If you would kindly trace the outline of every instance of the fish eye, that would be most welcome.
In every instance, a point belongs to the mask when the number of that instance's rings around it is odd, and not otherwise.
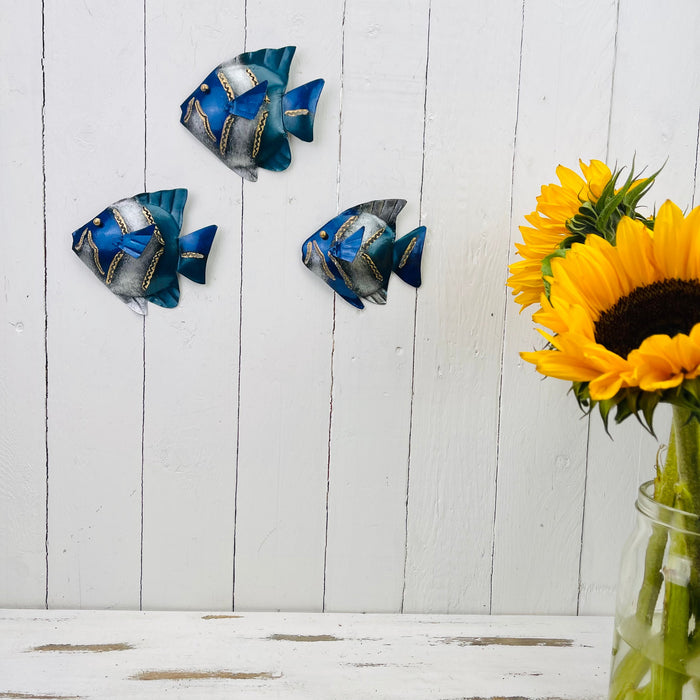
[[[328,239],[328,235],[326,231],[325,233],[325,230],[321,230],[319,234],[320,238],[323,240],[324,240]]]
[[[205,83],[204,83],[200,86],[200,90],[204,93],[208,93],[210,89],[208,85]]]
[[[102,225],[101,219],[99,217],[95,217],[92,222],[94,226],[99,227]]]

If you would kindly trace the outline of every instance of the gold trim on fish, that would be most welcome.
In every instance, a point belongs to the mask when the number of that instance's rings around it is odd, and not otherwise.
[[[257,155],[260,149],[262,134],[265,127],[266,122],[268,115],[268,110],[263,110],[257,127],[255,132],[252,152],[252,156],[254,159]]]
[[[385,232],[385,228],[382,228],[377,231],[369,238],[362,244],[361,249],[365,250],[374,242]]]
[[[112,283],[115,272],[118,265],[122,259],[124,255],[124,251],[119,251],[115,256],[110,264],[107,275],[106,280],[106,284],[109,285]]]
[[[295,109],[293,110],[285,110],[284,115],[290,117],[294,117],[298,116],[307,115],[311,112],[307,109]]]
[[[232,87],[229,82],[222,70],[217,72],[217,76],[225,91],[229,100],[233,102],[235,98],[235,95]]]
[[[254,87],[258,85],[258,81],[255,75],[251,69],[250,68],[246,68],[246,72],[250,79]]]
[[[407,262],[411,252],[413,249],[417,241],[417,237],[414,237],[409,243],[398,265],[398,269],[403,268]]]
[[[183,119],[184,124],[188,123],[189,119],[191,118],[192,112],[194,107],[195,99],[193,96],[189,101],[186,113]]]
[[[335,281],[335,276],[333,275],[328,267],[323,254],[318,245],[315,241],[312,241],[315,250],[319,256],[322,269],[324,273],[330,280]]]
[[[74,250],[79,253],[83,246],[86,237],[89,231],[87,227],[86,227],[82,233],[78,243],[75,245]]]
[[[87,239],[88,243],[93,251],[93,256],[95,264],[101,275],[106,275],[100,264],[99,259],[99,252],[98,248],[94,242],[91,231],[88,231],[87,235]]]
[[[333,244],[337,243],[345,233],[358,219],[358,215],[354,215],[349,218],[344,224],[340,226],[336,233],[334,237]]]
[[[231,129],[233,125],[234,121],[234,115],[228,115],[223,125],[221,138],[220,140],[219,149],[222,156],[225,155],[226,150]]]
[[[181,259],[182,258],[186,258],[185,259],[191,258],[198,259],[202,259],[205,257],[203,254],[196,252],[184,252],[180,254]]]
[[[164,254],[164,249],[159,249],[155,254],[150,264],[146,274],[142,283],[142,288],[145,292],[150,284],[150,283],[155,272],[156,267],[160,258]]]
[[[362,258],[368,266],[377,280],[383,283],[383,278],[380,272],[376,266],[374,262],[368,254],[362,251],[361,256]]]
[[[349,289],[353,290],[354,288],[353,282],[344,270],[340,262],[336,257],[329,253],[329,257],[332,259],[335,264],[338,271],[346,285]]]
[[[150,211],[145,207],[142,207],[142,211],[146,219],[150,225],[154,225],[154,235],[156,239],[159,244],[164,246],[165,242],[157,225]]]
[[[112,212],[115,218],[116,222],[117,222],[122,233],[122,235],[127,235],[128,229],[126,224],[123,218],[120,213],[116,208],[112,208]]]
[[[212,131],[210,126],[208,117],[206,113],[198,100],[195,100],[195,108],[197,112],[201,118],[203,122],[206,133],[210,137],[212,141],[216,142],[216,138]]]

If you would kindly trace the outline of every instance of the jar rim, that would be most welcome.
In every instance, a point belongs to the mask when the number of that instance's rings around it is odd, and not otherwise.
[[[651,480],[640,485],[636,505],[637,509],[644,515],[650,519],[674,529],[696,535],[700,533],[700,516],[666,505],[654,500],[654,490],[655,482]]]

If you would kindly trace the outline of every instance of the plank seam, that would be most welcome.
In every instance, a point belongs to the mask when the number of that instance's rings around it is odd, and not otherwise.
[[[140,538],[139,581],[139,610],[143,610],[143,597],[144,527],[145,463],[145,424],[146,402],[146,315],[142,319],[142,397],[141,446],[140,503]],[[148,125],[147,116],[147,11],[147,0],[143,0],[143,76],[144,98],[144,161],[143,184],[144,192],[147,192],[147,129]]]
[[[410,396],[406,487],[405,506],[404,553],[402,590],[400,608],[400,612],[404,613],[406,589],[406,576],[408,557],[410,484],[412,448],[412,433],[414,417],[415,379],[417,325],[418,295],[418,288],[416,288],[414,294],[413,327],[412,359],[411,372],[411,392]],[[429,0],[428,4],[426,38],[426,56],[424,82],[423,122],[422,141],[422,151],[421,172],[419,192],[419,225],[423,224],[424,183],[425,177],[428,85],[430,54],[431,22],[432,0]]]
[[[239,468],[240,460],[240,422],[241,400],[241,389],[242,335],[243,299],[243,257],[244,243],[243,239],[244,229],[244,210],[245,180],[241,179],[241,186],[240,244],[239,291],[238,346],[236,402],[236,436],[235,459],[234,509],[233,518],[233,533],[231,611],[235,610],[236,584],[237,523],[238,507]],[[243,44],[245,52],[247,46],[248,2],[244,0]]]
[[[45,433],[44,440],[45,458],[45,586],[44,607],[48,610],[49,604],[49,364],[48,341],[48,283],[47,208],[46,153],[46,75],[45,0],[41,1],[41,54],[42,88],[41,116],[42,188],[43,239],[44,265],[43,293],[44,297],[44,360],[45,384],[44,407]]]
[[[327,465],[327,476],[325,502],[326,509],[324,543],[323,570],[322,611],[326,612],[326,595],[328,552],[329,513],[331,473],[332,439],[333,417],[334,371],[336,316],[336,305],[337,295],[334,291],[332,306],[331,348],[330,365],[329,409],[328,430]],[[341,24],[341,50],[339,92],[338,145],[338,158],[336,172],[336,210],[340,211],[340,192],[342,157],[343,92],[344,88],[345,46],[345,31],[347,7],[347,0],[343,0]]]
[[[698,158],[700,146],[700,108],[698,114],[697,136],[696,139],[695,165],[693,179],[693,193],[691,197],[691,209],[695,207],[695,196],[697,185]]]
[[[494,484],[491,555],[491,566],[489,586],[489,601],[488,610],[489,614],[493,614],[493,594],[496,539],[496,528],[498,508],[498,490],[500,455],[501,424],[503,407],[504,360],[506,341],[506,322],[509,297],[506,293],[504,300],[503,318],[504,322],[502,331],[500,365],[500,377],[498,395],[498,405],[496,435],[496,459]],[[525,12],[526,0],[522,0],[521,11],[521,24],[517,87],[512,147],[510,194],[508,252],[512,249],[513,243],[512,238],[515,168],[520,108],[523,52],[525,28]]]

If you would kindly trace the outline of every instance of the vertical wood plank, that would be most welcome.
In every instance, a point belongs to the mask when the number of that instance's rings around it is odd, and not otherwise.
[[[325,608],[330,611],[399,611],[402,597],[405,542],[406,492],[414,332],[415,290],[398,279],[390,280],[387,304],[381,308],[368,303],[362,312],[351,307],[341,299],[336,299],[333,402]],[[398,238],[419,225],[427,34],[428,0],[413,0],[402,5],[401,13],[388,3],[367,4],[348,0],[345,24],[344,78],[339,211],[372,199],[403,198],[409,201],[396,222]]]
[[[142,320],[92,276],[71,250],[71,233],[111,203],[141,190],[144,169],[143,0],[129,0],[113,5],[93,0],[80,3],[46,2],[46,197],[47,217],[49,394],[48,399],[49,506],[49,604],[53,607],[139,607],[140,547],[142,383]]]
[[[185,186],[189,192],[181,236],[212,223],[219,226],[207,265],[206,285],[198,285],[180,275],[181,301],[175,309],[162,309],[150,303],[146,329],[145,441],[144,455],[143,607],[151,609],[232,609],[238,350],[238,308],[241,204],[239,179],[181,126],[179,106],[213,68],[229,57],[244,37],[244,2],[213,0],[197,3],[149,0],[146,6],[147,128],[147,159],[146,182],[148,191]]]
[[[700,50],[696,38],[700,22],[700,6],[685,4],[673,4],[661,7],[653,3],[640,4],[621,0],[620,7],[610,135],[610,162],[630,167],[634,157],[637,170],[646,167],[650,174],[666,163],[653,188],[643,201],[649,214],[669,197],[683,209],[691,208],[694,191],[700,98]],[[607,436],[597,415],[592,418],[589,445],[588,481],[581,567],[581,586],[579,610],[583,615],[613,612],[620,552],[634,522],[634,504],[639,484],[653,478],[656,453],[660,446],[667,443],[670,426],[670,406],[660,406],[655,417],[658,441],[645,432],[633,417],[621,426],[611,426],[612,440]],[[639,71],[639,47],[643,47],[645,70]]]
[[[301,0],[287,4],[261,2],[248,4],[247,50],[297,45],[290,71],[288,91],[319,77],[326,81],[318,106],[312,143],[304,143],[289,135],[293,163],[284,172],[259,171],[259,181],[244,185],[240,448],[236,538],[236,609],[320,610],[322,606],[325,533],[333,295],[301,263],[301,247],[305,239],[334,212],[336,197],[342,18],[342,0],[318,4],[312,0]]]
[[[3,213],[3,244],[2,301],[0,307],[0,491],[0,606],[43,607],[45,596],[45,534],[46,464],[45,408],[46,386],[45,357],[43,182],[42,157],[42,2],[35,0],[24,4],[21,15],[7,4],[0,7],[0,92],[3,96],[3,128],[0,132],[0,207]]]
[[[506,318],[492,592],[492,613],[576,613],[579,561],[585,479],[587,426],[565,383],[552,379],[542,380],[531,365],[518,360],[518,351],[542,346],[531,324],[531,309],[519,315],[517,306],[509,297]],[[605,153],[613,63],[617,5],[611,0],[554,7],[525,2],[525,10],[511,230],[514,240],[520,240],[518,226],[524,223],[524,216],[534,209],[541,185],[554,181],[556,164],[577,168],[578,159],[603,158]]]
[[[489,609],[492,538],[492,512],[495,489],[501,342],[503,327],[504,261],[508,256],[509,204],[522,14],[519,0],[497,6],[485,4],[481,6],[457,1],[433,4],[431,16],[423,218],[430,228],[424,263],[424,284],[419,291],[415,370],[415,390],[408,509],[408,541],[404,611],[459,612],[483,612]]]

